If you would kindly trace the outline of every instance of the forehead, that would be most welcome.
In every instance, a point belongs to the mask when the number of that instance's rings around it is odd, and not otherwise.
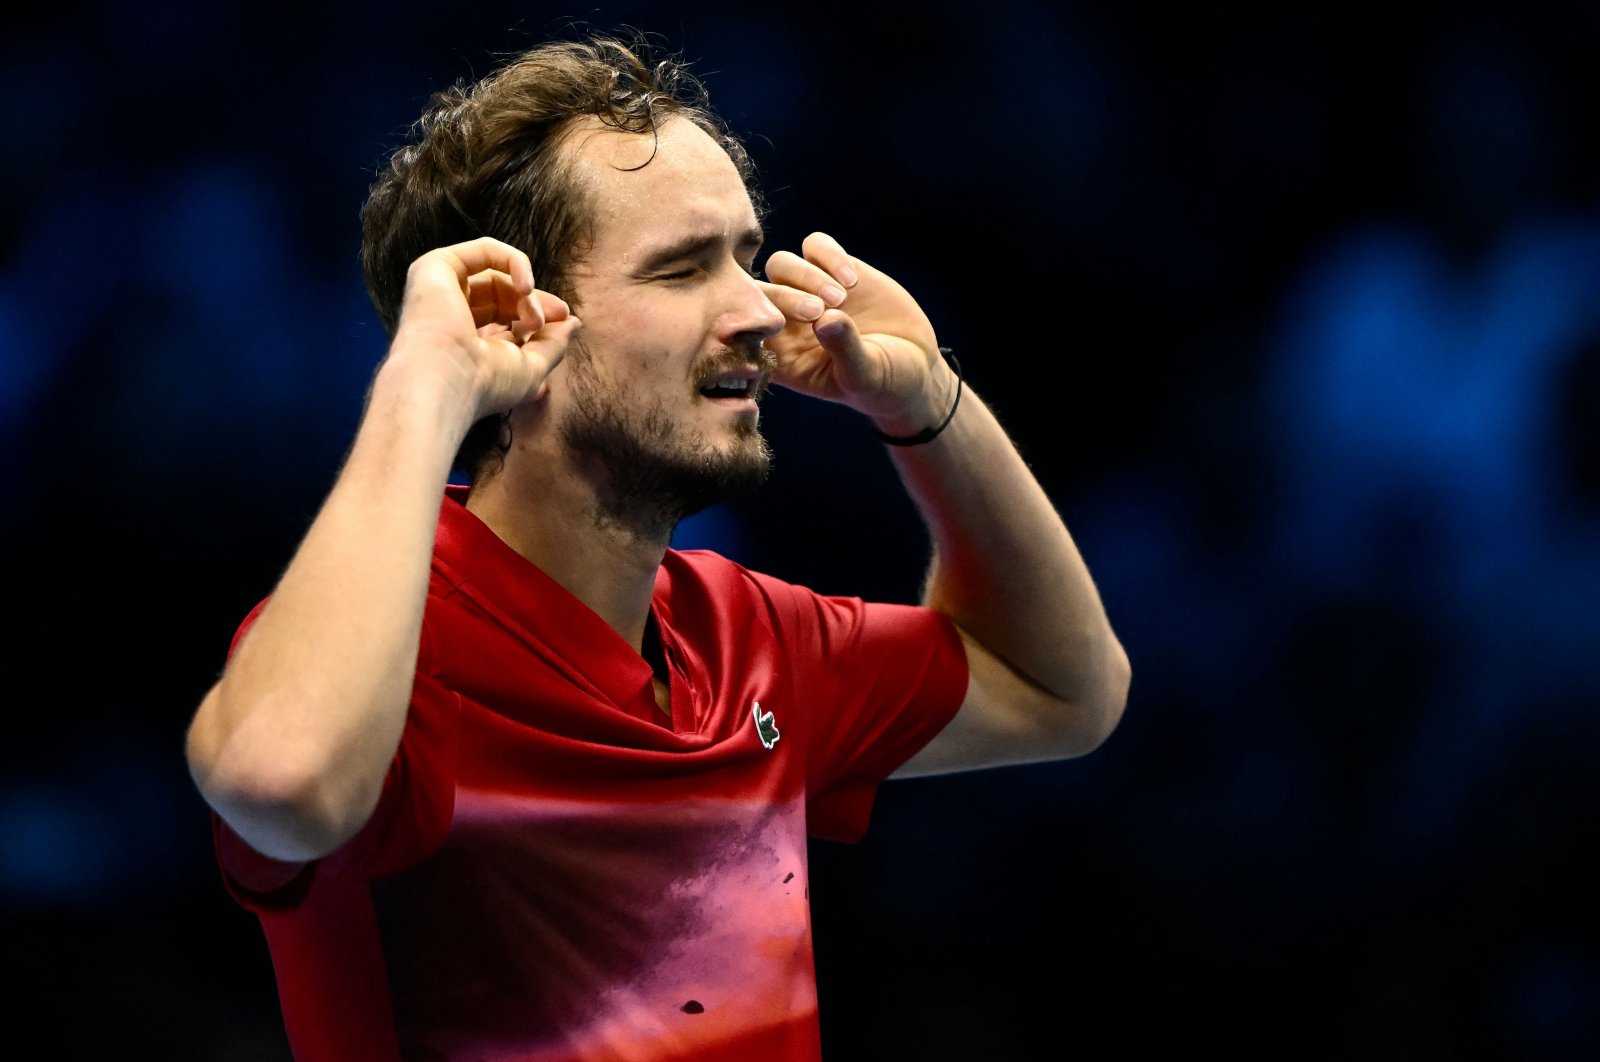
[[[571,141],[574,175],[594,208],[594,224],[588,258],[594,265],[606,260],[626,262],[644,257],[649,251],[686,234],[723,235],[732,243],[757,224],[756,213],[737,169],[726,151],[700,127],[683,118],[669,118],[658,125],[656,134],[623,132],[591,120],[575,131]]]

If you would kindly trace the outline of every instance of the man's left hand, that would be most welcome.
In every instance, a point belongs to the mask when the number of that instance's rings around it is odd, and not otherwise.
[[[768,295],[789,318],[784,330],[764,344],[778,357],[774,382],[812,396],[843,403],[874,419],[884,431],[913,432],[944,415],[947,405],[948,376],[931,322],[913,297],[891,277],[844,250],[834,237],[814,231],[802,243],[802,255],[780,250],[767,259],[766,270]],[[796,291],[820,298],[826,309],[811,320],[789,308],[798,305]]]

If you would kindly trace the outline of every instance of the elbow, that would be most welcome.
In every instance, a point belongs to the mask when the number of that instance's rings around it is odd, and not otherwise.
[[[377,787],[372,787],[371,800],[336,784],[339,776],[319,750],[299,746],[290,736],[261,734],[259,726],[243,725],[228,729],[217,720],[228,717],[213,688],[186,734],[186,757],[192,779],[207,804],[252,848],[274,859],[303,863],[330,853],[355,834],[376,805]]]
[[[357,805],[338,793],[316,772],[292,765],[245,765],[229,763],[207,773],[191,768],[202,797],[230,828],[253,849],[274,859],[290,862],[306,862],[330,854],[358,832],[377,800]]]
[[[1131,683],[1131,663],[1125,649],[1120,642],[1113,638],[1104,686],[1104,697],[1099,736],[1095,743],[1097,747],[1108,739],[1120,723],[1127,704]]]
[[[1075,702],[1080,716],[1075,755],[1083,755],[1096,750],[1106,742],[1118,727],[1125,711],[1131,683],[1131,664],[1123,646],[1113,637],[1110,641],[1092,687],[1087,694]]]

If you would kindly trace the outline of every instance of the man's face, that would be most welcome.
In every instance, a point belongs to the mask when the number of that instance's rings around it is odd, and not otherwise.
[[[577,183],[595,211],[591,244],[571,272],[574,311],[585,321],[579,344],[565,362],[556,416],[568,453],[598,484],[604,516],[640,531],[658,532],[690,513],[760,483],[771,459],[758,427],[758,400],[770,375],[771,357],[760,344],[781,330],[785,319],[750,274],[763,237],[749,197],[733,162],[708,134],[687,120],[667,119],[656,135],[623,133],[594,124],[579,130],[572,141]]]

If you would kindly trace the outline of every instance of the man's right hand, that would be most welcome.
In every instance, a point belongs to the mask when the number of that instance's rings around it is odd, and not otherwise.
[[[568,343],[581,323],[563,299],[536,288],[530,260],[522,251],[488,236],[435,250],[418,257],[410,267],[396,333],[389,352],[389,360],[415,359],[414,369],[439,371],[452,386],[464,387],[477,396],[477,417],[507,412],[524,401],[542,396],[544,381],[565,355]]]

